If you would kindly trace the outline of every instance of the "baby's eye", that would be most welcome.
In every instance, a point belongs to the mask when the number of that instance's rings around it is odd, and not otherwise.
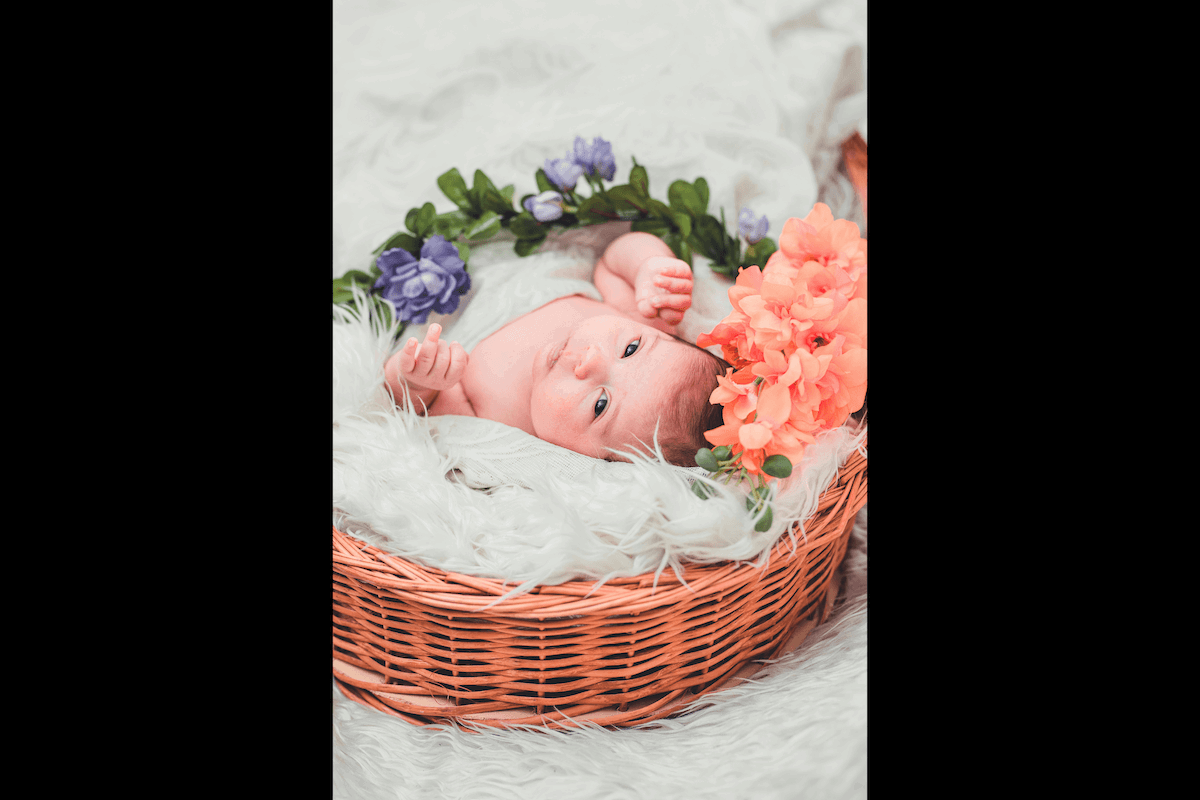
[[[640,344],[640,338],[639,340],[635,340],[626,347],[623,357],[624,358],[630,357],[638,348]]]
[[[595,416],[598,417],[605,409],[607,407],[608,401],[607,393],[602,390],[602,392],[594,407]]]

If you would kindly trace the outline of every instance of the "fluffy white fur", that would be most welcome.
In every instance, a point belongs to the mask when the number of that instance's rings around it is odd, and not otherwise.
[[[545,158],[562,156],[575,135],[611,140],[623,183],[633,155],[650,170],[652,195],[663,198],[670,181],[705,176],[713,193],[709,205],[734,221],[742,204],[768,216],[775,239],[788,216],[805,213],[817,199],[863,226],[860,207],[837,167],[837,142],[856,128],[865,136],[866,3],[862,0],[668,0],[571,5],[528,0],[339,0],[334,6],[334,276],[365,265],[369,251],[402,226],[407,209],[429,199],[441,212],[451,208],[436,188],[436,176],[454,165],[467,177],[481,168],[499,185],[515,183],[519,193],[533,191],[532,174]],[[558,733],[417,728],[349,701],[334,689],[334,798],[855,798],[866,796],[867,512],[859,514],[845,567],[844,603],[801,646],[750,682],[703,698],[704,708],[649,729]],[[711,542],[702,542],[687,520],[696,500],[673,472],[636,464],[633,475],[658,484],[636,505],[616,511],[603,507],[611,476],[568,498],[562,486],[500,489],[492,499],[449,481],[428,482],[425,496],[403,488],[413,473],[453,469],[452,443],[434,441],[427,420],[368,407],[378,397],[379,333],[354,322],[339,327],[334,371],[335,505],[377,527],[388,548],[412,547],[412,559],[539,579],[565,575],[581,558],[595,575],[665,567],[688,548],[714,555],[742,545],[753,558],[762,540],[747,532],[739,500],[715,498],[702,504]],[[702,290],[691,313],[703,321],[722,314]],[[827,483],[829,468],[809,467],[803,480]],[[479,531],[492,527],[510,535],[484,544]],[[703,259],[697,259],[697,283],[710,280]],[[853,441],[822,443],[840,452]]]
[[[445,478],[459,460],[470,455],[480,427],[504,425],[479,420],[460,436],[441,419],[424,417],[388,402],[381,369],[393,328],[371,316],[335,307],[334,341],[334,524],[393,554],[452,571],[515,581],[514,594],[540,583],[557,583],[574,578],[603,578],[682,569],[685,563],[761,559],[790,524],[808,518],[845,457],[861,444],[865,431],[846,427],[821,436],[789,479],[780,482],[772,504],[773,524],[764,532],[754,530],[756,520],[746,512],[744,491],[709,478],[702,470],[682,470],[662,461],[660,455],[632,452],[634,463],[615,463],[577,457],[590,467],[569,477],[548,470],[527,486],[506,482],[484,492]],[[704,501],[695,495],[681,473],[710,485],[717,495]],[[539,446],[557,457],[575,456],[528,436],[528,447]],[[503,461],[498,459],[490,471],[503,475]]]

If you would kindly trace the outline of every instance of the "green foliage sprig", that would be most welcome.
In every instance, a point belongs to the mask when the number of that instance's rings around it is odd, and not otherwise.
[[[514,253],[523,257],[535,252],[553,232],[615,221],[630,221],[632,230],[650,233],[662,239],[677,257],[692,266],[695,253],[708,258],[712,271],[732,277],[751,264],[763,267],[777,245],[768,236],[743,248],[741,239],[727,232],[723,208],[719,219],[708,212],[710,191],[703,176],[692,182],[677,179],[668,186],[666,203],[651,197],[648,171],[633,158],[628,183],[606,187],[604,179],[596,174],[583,174],[590,192],[582,196],[578,186],[565,190],[554,185],[540,167],[533,176],[539,192],[559,192],[563,215],[550,221],[539,221],[524,205],[535,194],[525,194],[515,206],[513,184],[498,189],[483,171],[476,169],[470,188],[456,167],[437,178],[438,187],[457,208],[439,215],[430,201],[407,211],[404,230],[395,233],[374,250],[367,270],[351,270],[333,281],[333,303],[350,303],[353,298],[352,287],[356,285],[382,307],[385,303],[374,286],[382,273],[376,262],[380,254],[393,248],[402,248],[417,258],[429,236],[440,236],[454,244],[466,265],[472,248],[506,231],[515,238]]]

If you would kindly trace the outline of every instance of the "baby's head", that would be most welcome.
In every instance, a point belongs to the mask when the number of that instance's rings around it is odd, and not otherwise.
[[[721,424],[721,406],[711,404],[708,399],[728,364],[697,346],[626,317],[605,315],[588,318],[579,323],[563,341],[548,342],[534,359],[531,416],[537,437],[583,454],[611,460],[627,460],[614,450],[645,449],[653,444],[656,425],[659,445],[668,461],[681,466],[694,466],[695,451],[708,445],[703,433]]]

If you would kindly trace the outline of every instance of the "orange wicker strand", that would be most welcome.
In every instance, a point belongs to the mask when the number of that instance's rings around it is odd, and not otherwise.
[[[653,574],[614,579],[598,589],[590,581],[571,581],[495,602],[517,584],[447,572],[393,556],[333,528],[333,674],[341,692],[355,701],[418,725],[453,722],[478,726],[563,728],[585,720],[612,727],[635,725],[686,711],[691,701],[753,671],[752,661],[777,657],[827,617],[838,589],[833,579],[844,556],[856,514],[867,500],[867,458],[857,451],[850,456],[802,529],[781,537],[762,568],[739,562],[687,566],[681,579],[669,570],[656,578]]]

